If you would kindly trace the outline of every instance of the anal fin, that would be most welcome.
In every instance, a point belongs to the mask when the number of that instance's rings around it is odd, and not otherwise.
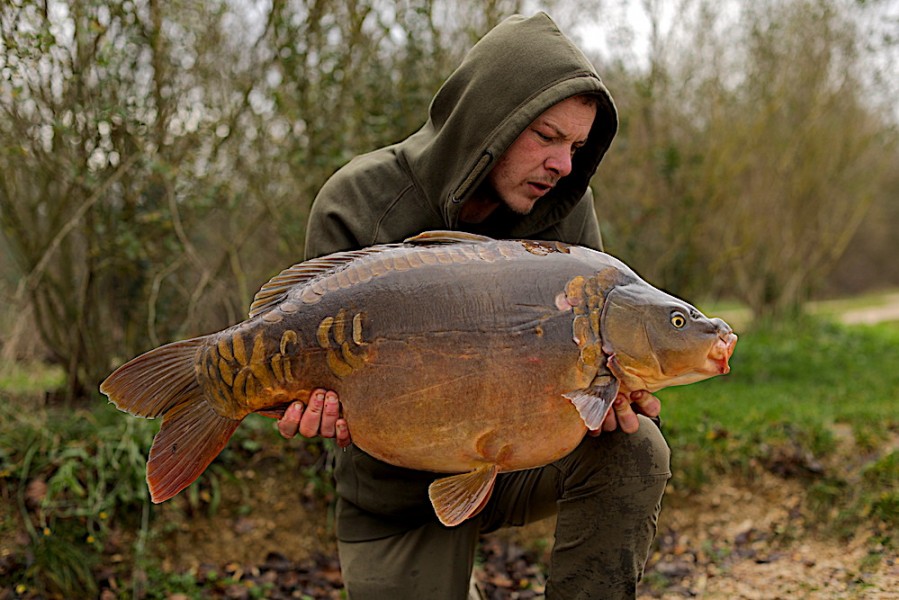
[[[599,430],[617,395],[619,388],[619,381],[611,375],[598,375],[588,388],[575,390],[562,395],[573,403],[588,429],[593,430]]]
[[[439,520],[446,526],[455,526],[479,512],[487,502],[493,489],[498,472],[498,466],[494,464],[487,464],[473,471],[435,480],[429,487],[429,497]]]

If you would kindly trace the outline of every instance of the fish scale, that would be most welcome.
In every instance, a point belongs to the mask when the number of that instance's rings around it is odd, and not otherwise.
[[[222,331],[151,350],[117,369],[100,387],[118,408],[139,416],[164,418],[151,450],[147,476],[153,502],[163,502],[194,481],[222,449],[241,421],[252,412],[278,417],[293,400],[307,400],[313,388],[335,389],[355,444],[373,456],[397,466],[438,473],[428,493],[440,522],[453,526],[470,517],[489,496],[497,474],[549,464],[573,450],[589,429],[599,429],[616,396],[696,381],[727,372],[736,337],[724,321],[707,318],[689,304],[646,283],[621,261],[595,250],[554,242],[492,239],[458,232],[427,232],[405,242],[334,254],[295,265],[274,277],[256,294],[247,320]]]

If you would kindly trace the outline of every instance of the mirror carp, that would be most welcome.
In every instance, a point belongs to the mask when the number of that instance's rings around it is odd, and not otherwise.
[[[574,450],[588,430],[598,430],[617,395],[690,383],[727,373],[737,337],[723,320],[706,316],[689,304],[648,284],[624,263],[608,254],[560,242],[497,240],[464,232],[426,232],[405,241],[334,254],[297,264],[274,277],[255,296],[248,319],[220,332],[162,346],[139,356],[114,371],[99,388],[117,408],[138,416],[163,419],[148,456],[147,479],[153,502],[164,502],[192,483],[218,455],[243,419],[252,412],[278,417],[293,400],[305,400],[316,387],[336,390],[355,445],[375,457],[396,466],[447,474],[431,483],[429,495],[439,520],[452,527],[477,513],[489,497],[498,473],[544,466]]]

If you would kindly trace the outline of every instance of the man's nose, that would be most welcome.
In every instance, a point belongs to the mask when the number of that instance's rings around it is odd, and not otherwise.
[[[572,153],[566,148],[562,147],[552,148],[551,153],[547,157],[544,164],[547,169],[556,173],[561,177],[567,176],[572,171]]]

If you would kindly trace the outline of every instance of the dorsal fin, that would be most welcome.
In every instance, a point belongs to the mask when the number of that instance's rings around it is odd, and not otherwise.
[[[488,236],[459,231],[441,230],[433,230],[424,232],[404,240],[405,244],[441,244],[458,243],[487,242],[496,241]]]
[[[296,264],[284,270],[266,283],[256,294],[250,307],[249,316],[251,318],[269,310],[283,301],[290,289],[297,285],[302,284],[318,276],[335,270],[361,258],[389,249],[398,247],[398,244],[373,246],[359,250],[339,252]]]
[[[284,300],[289,290],[314,278],[342,267],[358,259],[389,249],[396,248],[400,244],[383,244],[362,249],[339,252],[296,264],[283,271],[266,283],[255,295],[250,308],[249,317],[254,317],[269,310]],[[485,242],[496,241],[489,237],[460,231],[437,230],[420,233],[403,241],[408,244],[439,244]]]

